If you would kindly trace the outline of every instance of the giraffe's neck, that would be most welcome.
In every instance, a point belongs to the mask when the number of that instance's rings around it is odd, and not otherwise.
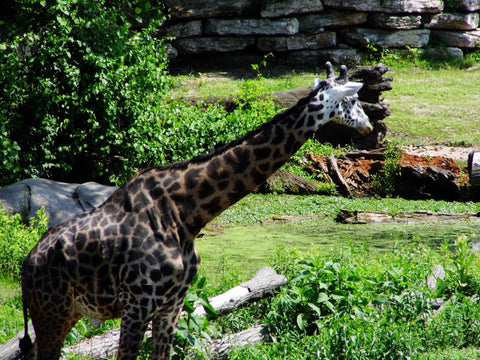
[[[210,221],[229,207],[264,183],[266,179],[282,166],[314,133],[317,128],[317,120],[308,115],[309,105],[309,98],[305,98],[294,107],[275,117],[271,120],[239,139],[210,154],[197,157],[189,161],[182,173],[183,185],[178,191],[178,205],[184,215],[181,220],[190,223],[191,232],[197,232]]]
[[[276,116],[271,120],[240,138],[209,154],[196,157],[188,161],[165,166],[160,166],[145,170],[133,178],[115,193],[103,206],[108,209],[110,203],[127,212],[136,212],[146,214],[143,218],[159,233],[176,233],[178,238],[188,242],[192,241],[202,228],[219,214],[264,183],[266,179],[284,164],[316,131],[323,115],[318,110],[323,108],[318,100],[313,91],[309,96],[299,101],[296,106]]]

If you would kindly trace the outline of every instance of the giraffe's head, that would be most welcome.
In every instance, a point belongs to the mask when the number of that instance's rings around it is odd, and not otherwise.
[[[313,90],[314,94],[308,107],[310,115],[315,115],[314,118],[317,119],[317,125],[320,126],[332,121],[357,129],[361,134],[365,134],[373,130],[368,118],[359,102],[357,93],[363,85],[362,83],[348,81],[347,73],[347,69],[343,64],[340,68],[340,76],[335,78],[331,63],[326,62],[327,78],[326,80],[315,79]]]

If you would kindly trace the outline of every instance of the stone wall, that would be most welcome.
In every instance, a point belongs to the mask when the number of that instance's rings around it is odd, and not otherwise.
[[[171,41],[173,57],[187,59],[193,59],[204,54],[252,54],[263,55],[271,52],[281,57],[291,60],[311,59],[317,61],[321,58],[339,62],[354,61],[362,58],[369,44],[376,44],[386,48],[403,48],[407,46],[417,48],[438,44],[448,47],[448,55],[460,56],[480,45],[479,17],[480,13],[480,0],[329,0],[175,0],[165,0],[170,17],[159,36],[175,38]]]

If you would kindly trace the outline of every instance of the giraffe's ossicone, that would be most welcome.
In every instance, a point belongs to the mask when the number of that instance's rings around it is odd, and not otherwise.
[[[357,99],[357,93],[363,84],[348,81],[346,68],[342,67],[338,79],[334,76],[332,66],[327,63],[327,79],[315,82],[312,92],[293,107],[243,136],[209,154],[196,157],[188,161],[143,170],[121,187],[100,206],[89,213],[54,227],[45,234],[27,256],[22,267],[22,288],[25,325],[25,336],[20,342],[23,359],[52,360],[59,358],[63,341],[76,322],[83,316],[98,320],[121,318],[121,330],[118,359],[136,359],[148,324],[152,321],[152,359],[168,359],[176,327],[187,289],[197,272],[200,260],[194,246],[194,239],[201,229],[216,216],[259,186],[291,157],[324,124],[332,120],[357,129],[363,134],[373,130]],[[29,338],[27,322],[29,312],[36,335],[34,345]]]

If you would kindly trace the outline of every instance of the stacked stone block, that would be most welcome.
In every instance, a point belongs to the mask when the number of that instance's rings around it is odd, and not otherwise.
[[[480,31],[479,26],[480,0],[362,0],[235,0],[165,0],[169,16],[159,36],[174,38],[171,42],[175,52],[179,57],[190,58],[194,55],[217,53],[235,53],[264,54],[268,53],[285,54],[294,58],[313,58],[317,55],[330,54],[330,59],[342,61],[342,56],[351,60],[360,59],[369,45],[377,45],[387,48],[402,48],[407,47],[423,48],[433,44],[441,45],[452,49],[448,53],[457,56],[480,46]]]

